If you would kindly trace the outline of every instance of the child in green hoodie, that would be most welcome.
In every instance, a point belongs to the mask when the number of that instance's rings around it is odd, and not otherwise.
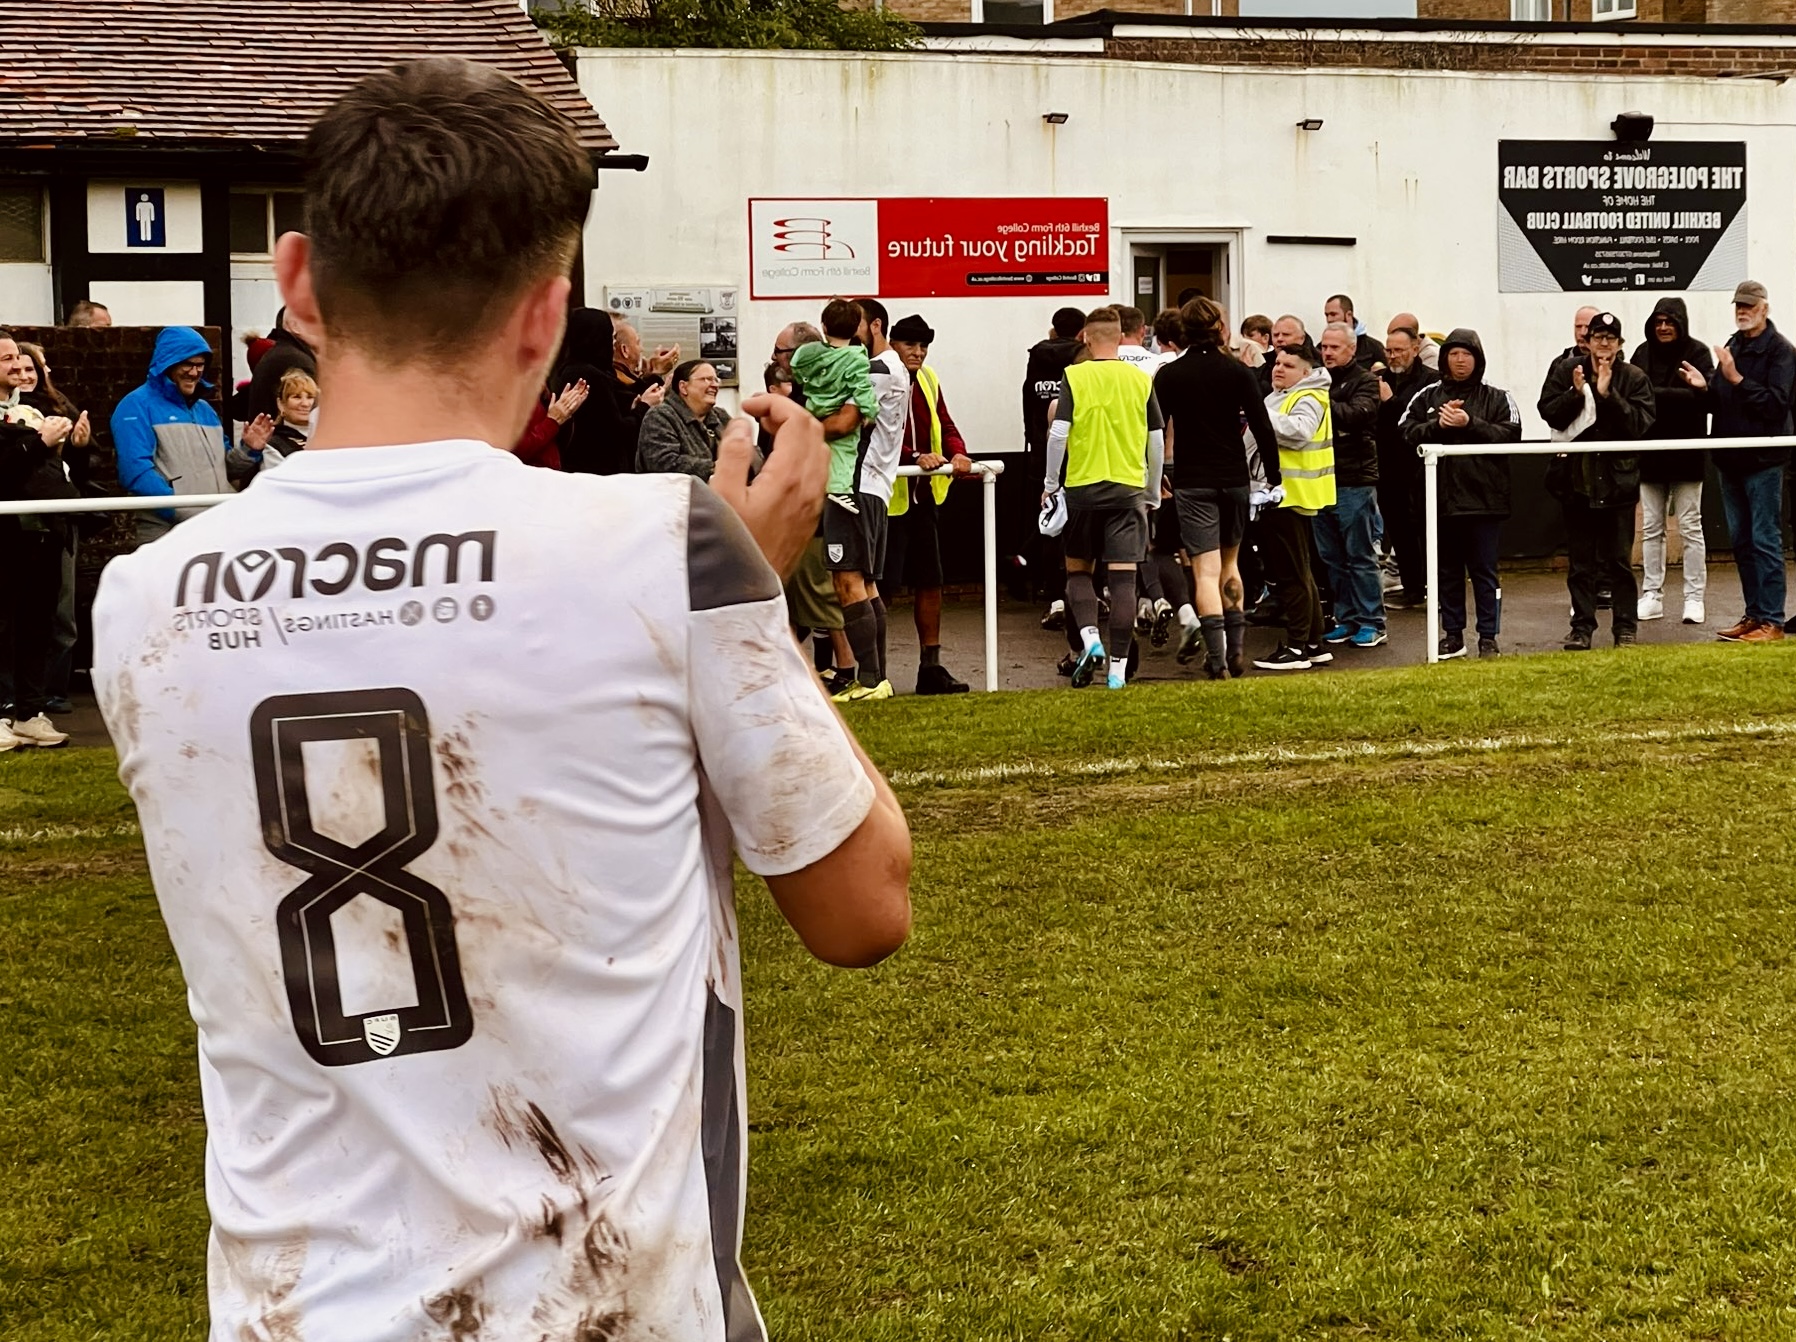
[[[792,355],[792,372],[803,392],[806,408],[821,421],[852,400],[859,409],[863,425],[872,423],[878,417],[878,406],[871,380],[866,349],[854,343],[863,318],[859,304],[837,298],[826,307],[821,318],[826,342],[803,345]],[[858,429],[829,442],[831,457],[828,493],[853,497],[855,471],[862,435]]]

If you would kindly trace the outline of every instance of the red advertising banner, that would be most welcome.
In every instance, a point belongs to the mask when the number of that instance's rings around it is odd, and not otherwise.
[[[889,298],[1068,295],[1103,295],[1109,292],[1108,200],[1101,198],[942,198],[750,200],[751,298],[827,298],[841,293]]]

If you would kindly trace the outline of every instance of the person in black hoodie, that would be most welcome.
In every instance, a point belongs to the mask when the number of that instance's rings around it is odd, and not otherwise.
[[[1029,349],[1022,394],[1025,453],[1019,470],[1000,478],[1007,485],[1013,473],[1016,481],[1006,490],[1010,503],[1004,514],[1006,536],[1002,537],[1004,552],[1013,559],[1020,585],[1033,586],[1036,597],[1050,603],[1041,627],[1055,630],[1065,627],[1064,566],[1058,539],[1040,536],[1037,515],[1045,485],[1046,447],[1049,427],[1048,408],[1058,391],[1063,375],[1083,348],[1080,335],[1086,321],[1083,311],[1071,306],[1055,311],[1048,336]]]
[[[1568,534],[1568,587],[1573,607],[1571,630],[1563,646],[1569,651],[1589,651],[1596,624],[1599,590],[1612,593],[1611,628],[1616,647],[1634,644],[1637,631],[1637,590],[1630,561],[1635,507],[1639,500],[1639,456],[1633,453],[1595,452],[1556,457],[1547,472],[1547,489],[1561,500]],[[1634,441],[1648,436],[1657,413],[1648,375],[1622,359],[1622,326],[1614,313],[1600,312],[1588,322],[1589,354],[1557,363],[1548,375],[1537,407],[1541,415],[1555,432],[1565,432],[1593,407],[1595,418],[1573,441]]]
[[[278,423],[280,419],[279,403],[282,380],[289,371],[299,369],[316,382],[317,366],[316,355],[309,343],[286,327],[287,312],[283,306],[269,335],[272,345],[256,364],[245,392],[232,399],[231,416],[242,423],[250,423],[263,414]]]
[[[1427,590],[1426,549],[1423,528],[1423,467],[1415,448],[1405,441],[1399,422],[1416,394],[1439,379],[1439,374],[1421,361],[1422,338],[1418,328],[1411,326],[1393,327],[1386,336],[1387,365],[1378,372],[1380,402],[1377,429],[1379,479],[1376,497],[1402,582],[1402,601],[1412,607],[1425,603]]]
[[[606,311],[583,307],[571,311],[552,385],[567,386],[584,379],[591,392],[563,429],[560,456],[563,470],[576,473],[613,474],[634,472],[637,447],[636,423],[620,409],[618,396],[610,391],[618,386],[613,369],[615,342],[614,318]]]
[[[1643,585],[1638,614],[1641,621],[1662,618],[1665,571],[1665,520],[1668,507],[1675,513],[1683,546],[1684,593],[1682,619],[1685,624],[1703,625],[1706,615],[1706,549],[1702,523],[1702,497],[1707,453],[1699,450],[1642,453],[1640,467],[1640,487],[1643,515]],[[1653,390],[1656,412],[1652,436],[1659,439],[1695,439],[1708,437],[1708,386],[1714,372],[1709,347],[1689,337],[1687,308],[1683,298],[1669,297],[1659,300],[1645,326],[1645,341],[1635,351],[1630,362],[1646,374]]]
[[[1474,590],[1480,657],[1498,655],[1501,594],[1498,575],[1498,547],[1501,525],[1511,512],[1510,466],[1507,456],[1493,454],[1443,458],[1440,465],[1439,570],[1437,574],[1442,633],[1437,655],[1445,659],[1465,656],[1466,584],[1468,574]],[[1485,356],[1477,331],[1459,327],[1441,345],[1442,379],[1418,390],[1405,409],[1399,425],[1412,451],[1425,443],[1515,443],[1522,437],[1519,409],[1509,392],[1485,384]]]

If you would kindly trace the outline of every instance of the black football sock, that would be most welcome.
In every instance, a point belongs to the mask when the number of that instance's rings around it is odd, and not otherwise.
[[[1108,647],[1115,655],[1125,657],[1132,641],[1136,614],[1136,571],[1112,567],[1109,574],[1110,606],[1110,641]]]
[[[1069,645],[1075,653],[1084,651],[1085,645],[1083,630],[1097,628],[1099,618],[1097,597],[1093,577],[1090,572],[1069,572],[1066,579],[1067,627]],[[1132,609],[1130,614],[1131,628],[1133,615]]]
[[[1223,614],[1225,633],[1226,654],[1229,661],[1238,660],[1242,654],[1246,618],[1244,610],[1229,608]]]
[[[1225,615],[1201,615],[1199,620],[1209,665],[1213,667],[1221,667],[1225,665],[1228,653],[1225,623]]]
[[[869,599],[876,625],[876,633],[877,665],[875,679],[869,684],[876,685],[887,678],[887,616],[886,605],[881,595]]]
[[[877,626],[871,604],[867,599],[843,604],[844,630],[857,664],[856,677],[859,683],[868,688],[878,686]]]

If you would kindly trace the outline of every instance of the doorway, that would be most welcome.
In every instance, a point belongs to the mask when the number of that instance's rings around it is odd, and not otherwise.
[[[1150,322],[1158,312],[1196,294],[1209,297],[1232,314],[1230,299],[1239,282],[1231,270],[1235,252],[1229,240],[1216,234],[1179,236],[1175,234],[1158,233],[1132,236],[1127,240],[1130,303],[1144,310]]]

